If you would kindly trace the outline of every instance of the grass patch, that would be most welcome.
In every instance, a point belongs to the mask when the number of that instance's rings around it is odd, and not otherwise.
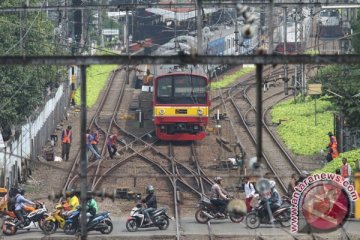
[[[215,82],[211,82],[211,90],[215,90],[221,88],[223,88],[229,85],[239,78],[244,76],[254,71],[254,68],[252,67],[245,67],[240,70],[230,74],[226,74],[217,81]]]
[[[356,149],[356,150],[349,151],[344,153],[340,153],[340,155],[335,159],[325,165],[322,169],[316,170],[312,173],[335,173],[336,169],[340,169],[343,164],[342,163],[342,159],[343,157],[347,158],[347,162],[351,165],[352,171],[352,173],[354,173],[356,168],[355,169],[357,159],[360,159],[360,149]]]
[[[317,99],[317,124],[315,127],[314,112],[314,100],[307,96],[303,101],[295,103],[294,100],[285,101],[275,106],[272,111],[272,121],[277,123],[281,119],[286,120],[279,125],[278,132],[288,148],[295,154],[304,155],[312,155],[320,152],[320,150],[325,148],[329,140],[327,133],[333,130],[333,115],[331,111],[332,105],[325,97],[323,98]]]
[[[98,98],[100,93],[103,89],[106,84],[106,82],[112,70],[116,69],[117,65],[93,65],[89,67],[88,67],[86,71],[87,77],[87,86],[86,93],[87,103],[87,107],[90,108],[95,104]],[[76,91],[75,97],[75,101],[77,105],[80,105],[80,86]]]

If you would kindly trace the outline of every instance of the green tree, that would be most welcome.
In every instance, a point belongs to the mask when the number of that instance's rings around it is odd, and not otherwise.
[[[351,24],[353,31],[354,34],[353,35],[351,39],[352,46],[354,49],[356,53],[360,53],[360,10],[358,10],[357,15],[357,19],[354,19]]]
[[[321,70],[320,79],[323,85],[324,92],[330,96],[330,101],[336,106],[336,110],[341,111],[344,113],[348,123],[353,127],[360,127],[360,97],[355,97],[356,94],[360,93],[360,81],[358,80],[360,76],[360,69],[358,65],[349,66],[341,65],[333,65],[325,67]],[[325,90],[330,90],[330,91],[339,95],[339,96],[330,93]]]
[[[7,129],[13,125],[23,122],[38,106],[42,104],[46,95],[46,89],[55,87],[60,81],[59,72],[61,68],[53,66],[0,66],[0,82],[1,86],[0,91],[0,127]],[[0,16],[0,54],[4,56],[20,56],[48,55],[63,54],[63,49],[56,44],[54,37],[54,26],[44,13],[40,12],[26,12],[26,19],[24,13],[5,13]],[[23,0],[4,0],[0,2],[0,7],[17,7],[23,4]],[[40,1],[32,0],[31,5]]]

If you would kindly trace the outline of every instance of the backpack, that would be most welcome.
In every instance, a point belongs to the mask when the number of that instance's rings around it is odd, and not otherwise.
[[[15,211],[16,196],[18,192],[17,188],[11,188],[8,195],[7,206],[7,210],[10,211]]]
[[[16,199],[18,197],[14,196],[12,197],[10,197],[7,202],[7,210],[10,211],[15,211],[15,207]]]

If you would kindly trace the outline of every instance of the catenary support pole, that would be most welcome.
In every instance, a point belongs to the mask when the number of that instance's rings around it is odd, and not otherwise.
[[[257,112],[256,117],[256,139],[257,141],[256,152],[258,167],[261,162],[262,154],[262,86],[263,82],[262,81],[262,77],[263,65],[257,63],[256,68],[256,108]]]
[[[80,174],[81,186],[81,215],[80,223],[81,231],[81,240],[87,240],[87,232],[86,225],[87,221],[86,212],[87,187],[87,165],[86,140],[86,124],[87,120],[86,99],[86,66],[82,64],[81,69],[81,108],[80,127],[81,131],[80,132],[81,156],[81,170]]]

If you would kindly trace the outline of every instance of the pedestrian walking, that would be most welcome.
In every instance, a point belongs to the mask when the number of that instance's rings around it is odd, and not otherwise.
[[[291,176],[290,183],[289,181],[288,188],[288,197],[290,197],[291,198],[294,191],[295,191],[295,187],[298,179],[297,178],[297,174],[293,173]]]
[[[62,159],[66,161],[70,160],[69,159],[69,154],[72,141],[72,130],[71,132],[72,127],[70,126],[68,126],[66,130],[65,128],[62,132],[62,138],[61,136],[62,143],[61,141],[62,147]],[[65,158],[66,156],[66,160]]]
[[[95,151],[100,155],[100,153],[97,146],[99,142],[100,136],[99,130],[95,129],[97,130],[93,130],[92,135],[93,135],[93,139],[91,143]]]
[[[97,160],[101,158],[100,154],[97,153],[93,147],[91,143],[92,143],[93,139],[93,135],[91,134],[91,130],[89,129],[87,129],[86,134],[86,140],[87,154],[89,150],[93,153],[94,160]]]
[[[352,170],[350,165],[347,162],[347,158],[342,158],[342,162],[343,164],[341,168],[341,175],[346,181],[350,182],[351,170]]]
[[[329,142],[327,146],[327,147],[329,150],[329,151],[326,157],[327,162],[329,162],[338,157],[339,153],[337,147],[337,141],[336,137],[331,133],[333,132],[329,132],[328,134],[329,138]]]
[[[255,194],[255,189],[253,185],[249,180],[249,177],[244,177],[243,181],[244,185],[245,195],[245,200],[247,211],[248,212],[252,211],[251,210],[251,202]]]

